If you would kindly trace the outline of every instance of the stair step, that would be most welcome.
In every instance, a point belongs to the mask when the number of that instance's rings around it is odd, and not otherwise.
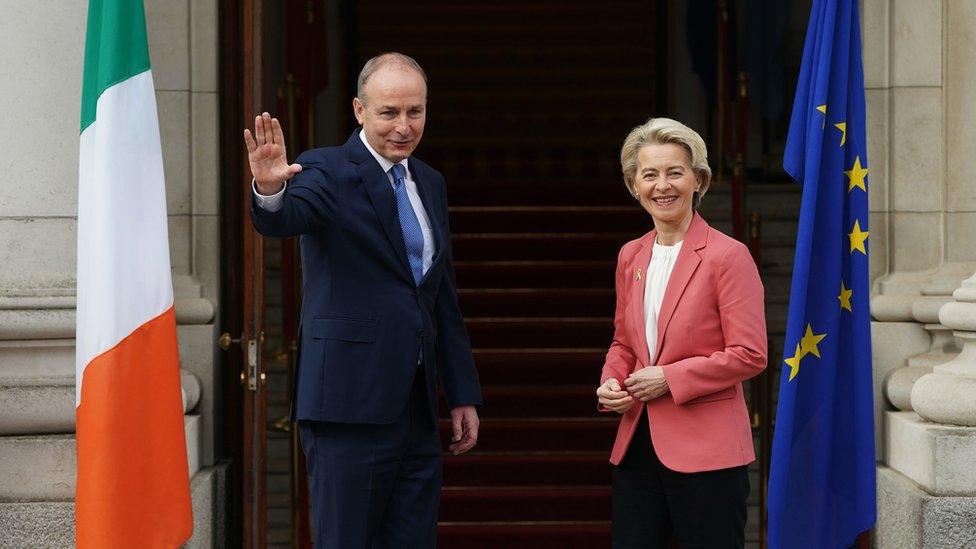
[[[509,520],[532,521],[611,520],[611,486],[571,486],[530,486],[504,487],[490,486],[448,487],[443,489],[440,510],[440,520],[445,522],[478,521],[502,521]]]
[[[615,302],[613,289],[606,288],[466,288],[458,291],[461,309],[466,318],[480,317],[494,317],[506,315],[533,316],[612,316]]]
[[[795,250],[794,246],[790,245],[770,245],[765,247],[764,245],[759,262],[761,272],[772,270],[780,270],[783,272],[792,272],[792,268]]]
[[[455,3],[450,0],[419,0],[407,5],[395,0],[374,0],[359,7],[360,13],[368,13],[379,16],[398,10],[403,13],[413,13],[414,9],[421,10],[425,9],[437,12],[463,12],[480,15],[500,11],[507,14],[521,10],[539,11],[555,15],[564,10],[569,12],[584,11],[593,13],[603,10],[609,12],[638,9],[643,9],[648,3],[635,0],[580,1],[573,3],[561,3],[550,0],[532,0],[528,1],[506,0],[488,0],[474,4]]]
[[[608,462],[609,450],[586,453],[474,453],[460,456],[446,455],[444,459],[444,486],[465,486],[478,485],[507,486],[523,484],[552,485],[562,486],[571,485],[608,485],[611,480],[611,467]]]
[[[459,288],[469,289],[478,288],[522,287],[552,288],[583,287],[605,288],[614,286],[615,267],[616,259],[612,258],[603,260],[541,260],[489,261],[480,260],[464,261],[455,261],[454,265]]]
[[[504,120],[505,115],[511,112],[511,105],[517,103],[525,110],[547,112],[563,112],[577,109],[588,110],[605,108],[608,101],[616,101],[621,105],[620,111],[632,117],[633,125],[639,124],[654,96],[647,88],[639,87],[616,89],[609,91],[600,86],[594,79],[591,86],[574,90],[570,93],[553,91],[544,94],[532,86],[524,87],[520,84],[498,89],[482,89],[467,87],[438,92],[430,104],[433,113],[454,111],[458,109],[471,109],[480,112],[496,113]],[[591,133],[587,132],[583,135],[567,135],[566,137],[587,137],[596,142],[605,142],[618,148],[626,135]],[[526,57],[524,52],[514,46],[510,51],[513,58]],[[617,50],[624,51],[628,48],[604,47],[597,45],[593,49],[609,51]],[[533,58],[540,52],[535,52],[527,56]],[[478,133],[471,133],[468,137],[476,137]],[[546,51],[546,47],[540,47],[542,54]],[[505,147],[509,144],[499,143]]]
[[[560,379],[559,384],[551,384],[547,386],[531,385],[490,385],[482,382],[482,391],[484,406],[480,413],[482,418],[508,418],[541,417],[555,418],[566,417],[604,417],[596,408],[595,390],[599,372],[590,371],[580,376],[587,383],[578,385],[563,385],[561,371],[551,367],[549,380]],[[441,418],[447,418],[449,408],[442,391],[438,390]],[[525,382],[518,375],[505,381],[509,383]]]
[[[788,314],[788,304],[784,302],[777,303],[766,303],[766,320],[768,328],[771,327],[785,327]]]
[[[763,287],[766,291],[766,304],[769,305],[775,303],[785,303],[789,301],[790,297],[790,284],[792,284],[793,278],[791,273],[781,271],[787,270],[780,267],[774,268],[771,267],[760,270],[760,277],[762,277]]]
[[[643,234],[652,228],[652,220],[636,203],[619,206],[503,206],[495,207],[473,206],[459,206],[450,208],[450,220],[452,232],[456,234],[465,233],[490,232],[502,233],[511,232],[591,232],[604,231],[624,233]]]
[[[430,51],[435,45],[455,51],[459,48],[472,48],[480,44],[483,50],[486,41],[494,41],[496,49],[500,43],[505,48],[521,47],[520,55],[535,48],[551,48],[555,42],[564,44],[569,25],[558,26],[546,25],[533,28],[528,25],[488,26],[456,25],[446,22],[443,17],[430,21],[426,25],[412,26],[383,24],[382,20],[389,21],[389,15],[369,25],[359,27],[360,38],[365,41],[379,43],[387,42],[392,33],[397,39],[411,44],[411,51]],[[626,51],[627,45],[621,43],[619,36],[613,33],[613,29],[597,26],[579,26],[572,29],[574,42],[583,42],[595,48],[620,49]],[[624,26],[617,31],[638,33],[648,25],[638,21]],[[605,93],[609,93],[615,88],[604,87]],[[563,53],[560,49],[551,51]],[[531,85],[532,80],[525,82]]]
[[[575,258],[584,258],[588,261],[599,260],[615,265],[617,256],[623,244],[640,237],[643,233],[493,233],[462,233],[454,235],[454,256],[460,262],[560,261],[573,262]],[[760,268],[764,270],[778,269],[785,274],[792,267],[795,250],[792,245],[768,245],[763,247],[759,261]],[[525,287],[532,285],[527,282],[516,281],[515,285]]]
[[[555,348],[551,349],[535,348],[500,348],[494,349],[474,348],[473,353],[482,384],[487,385],[494,384],[531,383],[546,385],[552,384],[552,379],[559,379],[560,383],[586,385],[594,385],[598,383],[609,341],[603,347],[585,348]]]
[[[456,206],[473,205],[477,206],[532,205],[562,205],[577,206],[582,204],[591,205],[618,205],[633,206],[636,210],[640,207],[621,182],[606,181],[600,184],[590,183],[565,184],[545,183],[531,183],[501,180],[481,186],[469,184],[456,184],[448,180],[448,194],[449,204]]]
[[[538,206],[629,206],[641,215],[645,215],[636,201],[627,191],[621,179],[604,177],[589,179],[577,179],[556,183],[549,183],[509,176],[501,179],[468,178],[448,181],[449,185],[448,193],[450,206],[510,206],[515,207]],[[795,228],[798,217],[800,197],[797,185],[763,185],[754,192],[749,185],[743,210],[747,213],[760,213],[762,222],[762,229],[771,233],[783,229],[795,236]],[[716,226],[716,220],[730,220],[732,204],[729,186],[713,185],[704,199],[700,210],[703,216],[712,226]],[[774,222],[789,222],[782,224],[768,225]]]
[[[596,64],[597,60],[602,59],[605,65],[607,58],[635,59],[646,52],[646,47],[638,41],[593,45],[563,41],[552,43],[543,43],[533,50],[526,50],[523,45],[494,44],[491,50],[491,55],[501,59],[535,59],[549,57],[568,59],[579,59]],[[409,54],[424,63],[431,58],[439,58],[442,63],[451,58],[471,66],[474,59],[485,50],[484,44],[471,43],[454,45],[448,50],[442,43],[431,42],[410,47]],[[397,33],[395,32],[379,37],[371,43],[371,51],[392,51],[387,46],[399,43]]]
[[[438,526],[438,547],[445,549],[495,549],[502,546],[508,549],[590,549],[596,547],[608,547],[610,543],[610,521],[507,521],[490,522],[472,521],[470,522],[441,522]]]
[[[647,78],[650,73],[649,68],[642,66],[616,66],[612,65],[594,66],[582,71],[579,66],[565,65],[552,65],[532,66],[513,64],[480,64],[478,72],[471,71],[470,65],[459,66],[447,64],[437,64],[435,59],[431,59],[424,67],[432,81],[437,82],[438,95],[443,86],[454,87],[466,87],[490,85],[495,86],[508,85],[512,82],[553,85],[575,85],[597,81],[608,87],[623,86],[643,86],[641,79]],[[624,119],[618,112],[596,113],[590,116],[583,112],[553,113],[518,111],[517,115],[521,117],[544,116],[567,118],[586,118],[594,123],[600,124],[623,121],[635,125],[632,119]],[[489,121],[480,113],[445,113],[438,113],[438,122],[444,117],[464,116]],[[452,119],[444,118],[445,123]]]
[[[454,256],[458,261],[483,260],[549,260],[578,258],[615,260],[621,246],[636,236],[629,233],[454,233]]]
[[[477,448],[481,451],[538,451],[586,452],[605,451],[611,447],[619,421],[617,417],[608,417],[602,418],[542,418],[502,419],[486,418],[481,422]],[[450,421],[442,420],[440,424],[442,440],[449,440],[451,432]]]
[[[473,135],[466,135],[462,143],[456,136],[446,132],[440,135],[435,132],[424,135],[425,146],[435,148],[484,149],[490,147],[497,146],[500,140],[504,140],[504,149],[587,149],[612,152],[620,147],[621,138],[615,132],[610,135],[590,134],[585,127],[579,127],[577,132],[555,134],[537,133],[517,130],[520,124],[515,123],[508,132],[501,125],[496,129]],[[478,103],[483,100],[479,97],[454,97],[447,94],[439,100],[438,108],[460,108],[463,104],[469,108],[477,108]],[[583,102],[601,102],[603,98],[582,98]],[[545,95],[537,92],[533,97]]]
[[[467,146],[480,145],[486,149],[493,150],[533,149],[525,152],[536,152],[570,147],[592,151],[605,151],[609,147],[616,150],[628,132],[640,119],[639,115],[629,113],[623,116],[597,119],[580,116],[555,114],[543,111],[533,114],[507,115],[500,113],[485,113],[465,111],[442,112],[434,108],[439,125],[424,133],[423,143],[429,147],[454,149],[461,145]],[[533,88],[537,95],[564,94],[566,87],[594,85],[589,81],[579,82],[544,82]],[[470,127],[479,127],[478,136],[471,136]],[[467,152],[476,156],[481,151],[472,149]]]
[[[465,323],[473,346],[478,348],[522,346],[529,347],[559,347],[568,342],[587,347],[608,346],[612,339],[613,323],[611,318],[591,317],[541,317],[537,318],[525,317],[475,317],[466,319]]]
[[[595,376],[593,385],[563,385],[564,380],[556,378],[551,386],[510,385],[483,385],[484,416],[489,418],[538,416],[555,417],[579,417],[592,416],[597,417],[601,414],[597,410],[595,393],[598,376]],[[518,379],[513,379],[509,382],[518,382]]]
[[[407,3],[375,2],[357,4],[358,17],[365,22],[369,21],[398,20],[396,16],[400,14],[439,30],[444,28],[443,20],[448,20],[452,24],[474,27],[492,27],[519,23],[544,24],[551,26],[571,24],[575,30],[583,23],[604,24],[615,24],[626,19],[638,10],[646,11],[646,2],[622,2],[610,1],[597,3],[533,2],[475,3],[439,2],[413,2]]]

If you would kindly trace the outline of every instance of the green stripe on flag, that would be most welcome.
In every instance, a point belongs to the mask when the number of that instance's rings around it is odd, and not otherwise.
[[[150,65],[143,0],[90,0],[89,5],[84,67],[81,114],[81,132],[95,120],[97,99],[107,88],[149,69]]]

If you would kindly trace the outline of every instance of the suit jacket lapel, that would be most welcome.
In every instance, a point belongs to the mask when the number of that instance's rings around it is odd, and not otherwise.
[[[658,318],[658,328],[656,348],[654,362],[656,362],[661,352],[665,333],[679,301],[684,291],[701,261],[700,250],[705,247],[708,226],[696,212],[686,235],[682,246],[668,282]]]
[[[656,236],[656,231],[651,231],[642,239],[640,248],[635,256],[632,271],[629,275],[635,280],[632,290],[631,301],[635,306],[632,311],[634,325],[639,327],[637,338],[637,357],[644,366],[650,365],[648,345],[646,339],[646,333],[644,309],[644,300],[647,277],[646,271],[650,261]]]
[[[433,255],[431,267],[425,275],[421,284],[427,280],[434,267],[442,258],[442,252],[445,237],[441,232],[441,222],[440,215],[442,210],[436,202],[430,180],[421,163],[412,157],[410,163],[411,174],[417,186],[420,197],[429,221],[433,237]]]
[[[344,146],[349,150],[350,159],[357,164],[356,170],[363,183],[377,216],[406,276],[413,281],[402,233],[398,223],[394,193],[388,177],[376,161],[362,143],[358,134],[360,130],[357,128]]]

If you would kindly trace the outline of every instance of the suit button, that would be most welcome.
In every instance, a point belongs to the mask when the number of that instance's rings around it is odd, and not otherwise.
[[[418,338],[423,338],[424,336],[424,332],[421,328],[421,330],[418,330],[417,334]]]

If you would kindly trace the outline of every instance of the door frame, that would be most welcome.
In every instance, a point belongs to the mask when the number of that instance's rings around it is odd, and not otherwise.
[[[248,215],[250,178],[246,152],[242,142],[242,129],[250,126],[263,104],[262,83],[263,75],[262,44],[264,24],[262,0],[219,0],[218,59],[219,132],[222,152],[220,159],[220,197],[222,206],[220,223],[221,265],[220,325],[230,344],[220,356],[219,382],[224,403],[221,424],[225,430],[219,447],[230,462],[227,484],[226,516],[227,545],[258,549],[266,545],[265,463],[266,459],[266,407],[265,374],[261,360],[263,339],[263,240],[253,229]]]

